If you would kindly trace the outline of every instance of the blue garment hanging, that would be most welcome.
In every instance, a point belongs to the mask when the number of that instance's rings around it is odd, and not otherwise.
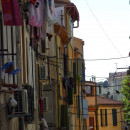
[[[14,66],[14,61],[6,63],[1,69],[3,70],[1,71],[3,71],[7,69],[11,66]]]
[[[8,74],[10,75],[14,75],[18,73],[20,70],[21,72],[21,68],[17,68],[19,69],[14,70],[10,73]]]

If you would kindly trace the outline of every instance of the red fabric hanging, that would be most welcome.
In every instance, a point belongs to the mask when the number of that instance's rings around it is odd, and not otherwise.
[[[41,98],[40,99],[39,101],[40,105],[41,113],[43,113],[43,102]]]
[[[2,7],[3,11],[4,25],[9,26],[18,26],[23,25],[22,19],[21,16],[20,8],[18,2],[18,0],[2,0]]]

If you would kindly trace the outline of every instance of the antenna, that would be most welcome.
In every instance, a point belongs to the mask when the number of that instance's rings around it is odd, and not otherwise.
[[[119,63],[115,63],[116,65],[116,73],[117,71],[117,64]]]

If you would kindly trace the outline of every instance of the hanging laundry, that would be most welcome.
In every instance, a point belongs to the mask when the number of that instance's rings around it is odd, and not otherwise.
[[[38,3],[39,1],[39,5],[36,9],[35,6],[32,4],[30,4],[29,7],[29,24],[36,27],[41,27],[43,23],[43,19],[44,9],[44,0],[37,0]]]
[[[18,26],[23,25],[22,19],[21,16],[20,8],[18,2],[18,0],[2,0],[2,7],[3,11],[4,25],[9,26]]]
[[[30,26],[30,46],[32,46],[32,48],[36,51],[38,47],[38,42],[40,38],[40,28],[32,26]]]
[[[58,22],[61,26],[65,27],[65,13],[64,6],[60,6],[62,7],[56,7],[55,10],[56,16],[55,17],[60,21]]]
[[[59,21],[56,17],[55,9],[55,5],[54,0],[47,0],[47,6],[46,4],[47,8],[47,15],[48,25],[50,26],[59,22]]]
[[[39,4],[40,3],[36,0],[30,0],[30,3],[34,5],[36,9],[37,7],[38,9]]]
[[[17,68],[19,69],[14,70],[10,73],[8,74],[10,75],[14,75],[21,71],[21,68]]]
[[[44,11],[43,16],[43,22],[40,33],[40,37],[43,41],[47,35],[47,6],[48,0],[44,0],[43,13]]]

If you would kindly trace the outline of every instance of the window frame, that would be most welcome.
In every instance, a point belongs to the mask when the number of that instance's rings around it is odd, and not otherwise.
[[[107,109],[100,109],[100,113],[101,121],[101,127],[107,126]],[[104,119],[104,120],[103,121],[103,119]]]

